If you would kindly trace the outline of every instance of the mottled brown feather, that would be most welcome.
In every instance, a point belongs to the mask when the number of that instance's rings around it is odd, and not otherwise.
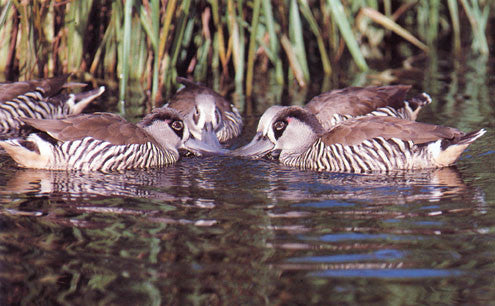
[[[330,118],[335,114],[357,116],[364,115],[377,109],[377,108],[389,106],[398,109],[404,107],[404,99],[411,86],[407,85],[390,85],[392,86],[369,87],[350,87],[342,89],[338,89],[323,93],[309,101],[305,107],[311,112],[319,117]]]
[[[346,121],[338,125],[322,136],[323,142],[328,145],[336,144],[351,145],[356,145],[373,138],[382,137],[386,139],[397,138],[406,141],[412,141],[416,144],[420,144],[438,140],[439,139],[453,139],[462,137],[463,133],[454,128],[447,127],[423,123],[391,117],[363,117]]]
[[[53,137],[61,141],[72,141],[81,139],[89,136],[101,140],[107,141],[115,145],[138,144],[143,144],[147,142],[156,142],[145,130],[133,124],[128,122],[120,116],[112,113],[95,113],[93,114],[84,114],[75,116],[71,116],[63,119],[40,119],[22,118],[23,121],[41,131],[47,132]]]
[[[168,106],[175,109],[181,113],[186,114],[191,112],[195,104],[195,99],[198,95],[203,94],[207,94],[212,96],[214,100],[216,105],[222,113],[225,112],[232,112],[231,103],[221,95],[209,88],[203,85],[194,82],[185,78],[177,77],[177,81],[182,84],[186,86],[186,87],[178,91],[169,101]]]

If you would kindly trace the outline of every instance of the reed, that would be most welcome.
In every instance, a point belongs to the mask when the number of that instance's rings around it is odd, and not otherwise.
[[[456,54],[459,54],[461,50],[460,22],[459,17],[457,2],[456,0],[448,0],[448,5],[451,22],[453,30],[453,34],[454,48]]]
[[[488,54],[489,50],[487,41],[485,33],[489,15],[490,8],[487,4],[483,7],[480,7],[478,0],[473,0],[469,1],[465,0],[461,0],[461,4],[465,11],[471,25],[473,38],[472,44],[472,48],[477,51],[483,54]]]
[[[296,0],[290,0],[289,15],[289,36],[294,54],[294,58],[297,62],[303,78],[304,82],[299,81],[299,84],[303,85],[309,81],[309,69],[307,61],[307,55],[306,51],[305,40],[303,36],[304,30],[300,15],[300,11]]]
[[[131,27],[132,19],[131,21],[132,12],[133,0],[128,0],[125,2],[124,17],[124,25],[122,37],[122,43],[121,47],[122,61],[120,79],[120,85],[119,98],[121,103],[124,103],[129,73],[129,67],[131,66],[125,63],[129,63],[131,42]]]
[[[321,61],[325,75],[331,75],[331,64],[325,47],[325,43],[320,31],[320,28],[307,2],[302,0],[300,0],[300,9],[303,15],[307,21],[311,30],[315,36],[317,43]]]
[[[82,78],[88,71],[93,77],[119,80],[119,99],[125,102],[129,89],[129,82],[138,82],[147,93],[150,107],[157,106],[173,92],[177,75],[192,75],[196,80],[205,82],[212,76],[216,88],[229,79],[234,80],[236,93],[249,97],[260,71],[272,70],[278,84],[294,81],[301,87],[307,86],[315,73],[329,76],[343,64],[347,66],[349,62],[341,57],[347,53],[357,72],[368,70],[368,53],[363,51],[368,43],[363,39],[372,30],[399,35],[405,43],[416,46],[415,53],[425,52],[434,47],[440,36],[451,35],[454,48],[459,55],[466,33],[471,35],[471,49],[481,54],[489,54],[487,34],[494,31],[489,28],[495,5],[495,1],[469,0],[425,1],[407,2],[396,0],[290,0],[273,2],[268,0],[207,0],[203,1],[177,0],[34,1],[0,0],[0,69],[7,79],[27,79],[65,73],[78,73]],[[385,49],[388,35],[374,35],[373,47]],[[364,18],[368,19],[365,27],[359,26]]]
[[[279,41],[277,38],[276,27],[278,26],[277,22],[274,17],[273,12],[273,8],[270,0],[262,0],[263,12],[268,37],[269,41],[269,47],[264,47],[265,51],[269,54],[268,58],[269,57],[274,67],[275,71],[275,77],[278,84],[284,84],[283,73],[283,64],[281,59],[279,56],[275,56],[279,53],[280,48]]]
[[[330,8],[332,15],[348,47],[350,52],[353,56],[354,60],[361,70],[368,70],[368,67],[364,58],[359,48],[359,46],[354,36],[350,25],[347,19],[345,13],[344,8],[340,0],[327,0],[328,4]]]
[[[256,35],[258,31],[260,11],[261,7],[261,0],[254,0],[253,16],[252,21],[251,28],[251,32],[248,50],[247,70],[246,75],[246,95],[251,97],[253,85],[254,62],[255,58],[256,39]]]
[[[372,20],[378,23],[387,29],[394,32],[405,39],[425,52],[429,52],[429,48],[426,45],[416,38],[410,33],[391,19],[377,11],[373,9],[367,8],[363,8],[362,11],[363,14],[368,17]]]

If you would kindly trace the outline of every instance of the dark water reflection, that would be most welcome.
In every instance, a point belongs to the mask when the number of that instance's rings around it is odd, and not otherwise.
[[[429,86],[419,85],[422,90],[431,91],[435,102],[423,115],[422,121],[448,124],[466,130],[486,127],[489,131],[466,152],[457,167],[438,170],[365,175],[313,172],[284,167],[270,162],[217,157],[183,159],[176,165],[162,169],[111,174],[46,171],[19,169],[4,155],[0,155],[0,288],[1,304],[156,304],[381,304],[492,303],[495,298],[495,220],[494,105],[490,98],[494,95],[493,76],[485,75],[479,91],[470,88],[467,78],[474,68],[468,65],[461,71],[439,65],[437,79]]]

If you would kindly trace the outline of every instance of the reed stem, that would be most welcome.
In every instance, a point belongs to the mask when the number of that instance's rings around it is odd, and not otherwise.
[[[125,101],[127,85],[129,73],[129,57],[131,42],[131,18],[132,14],[133,0],[126,0],[125,4],[124,13],[124,29],[122,47],[122,60],[120,61],[121,73],[119,90],[120,88],[119,97],[121,113],[125,115]]]
[[[269,48],[266,49],[271,51],[272,57],[270,58],[275,67],[275,78],[278,84],[282,84],[284,83],[282,66],[282,62],[280,57],[278,56],[280,47],[279,46],[278,40],[275,29],[275,20],[273,14],[273,9],[270,0],[263,0],[262,4],[263,6],[263,14],[265,18],[265,22],[267,29],[269,37]]]
[[[454,49],[456,54],[459,54],[461,50],[460,26],[458,9],[458,5],[456,0],[448,0],[448,6],[452,23],[454,40]]]
[[[281,1],[259,0],[214,0],[200,1],[156,0],[52,1],[0,0],[0,68],[8,79],[25,79],[54,75],[69,72],[82,74],[88,71],[93,77],[119,80],[118,96],[122,111],[131,80],[150,92],[149,109],[157,106],[158,101],[169,96],[178,73],[192,75],[198,80],[213,78],[215,86],[219,87],[230,79],[234,80],[238,101],[243,101],[243,95],[253,96],[257,68],[266,70],[276,84],[294,80],[301,86],[307,85],[313,73],[331,75],[333,69],[338,69],[348,50],[356,66],[363,71],[369,69],[366,60],[375,56],[385,58],[386,43],[390,36],[382,35],[383,29],[392,31],[425,52],[429,50],[424,41],[430,46],[437,40],[441,30],[443,38],[446,31],[451,30],[453,47],[457,55],[461,52],[462,24],[469,22],[472,39],[471,49],[485,55],[489,53],[487,34],[492,32],[495,1],[465,0],[432,0],[401,1],[393,0],[288,0]]]
[[[258,30],[259,19],[261,3],[261,0],[254,0],[253,13],[252,21],[251,26],[251,32],[249,45],[248,50],[248,55],[246,75],[246,97],[250,97],[252,93],[253,85],[253,74],[255,57],[256,47],[256,38]]]
[[[359,48],[359,46],[353,34],[349,23],[345,16],[346,16],[343,5],[340,0],[327,0],[331,12],[334,19],[353,58],[357,65],[361,70],[366,71],[369,69],[364,57]]]

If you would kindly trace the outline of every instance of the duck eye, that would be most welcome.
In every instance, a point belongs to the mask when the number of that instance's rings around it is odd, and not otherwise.
[[[287,121],[278,121],[273,124],[274,135],[276,139],[280,138],[282,135],[287,125]]]
[[[181,131],[184,127],[184,126],[183,122],[179,120],[176,120],[171,123],[172,130],[173,129],[177,131]]]
[[[287,124],[287,122],[283,121],[278,121],[273,124],[273,128],[277,131],[283,131],[285,128]]]

